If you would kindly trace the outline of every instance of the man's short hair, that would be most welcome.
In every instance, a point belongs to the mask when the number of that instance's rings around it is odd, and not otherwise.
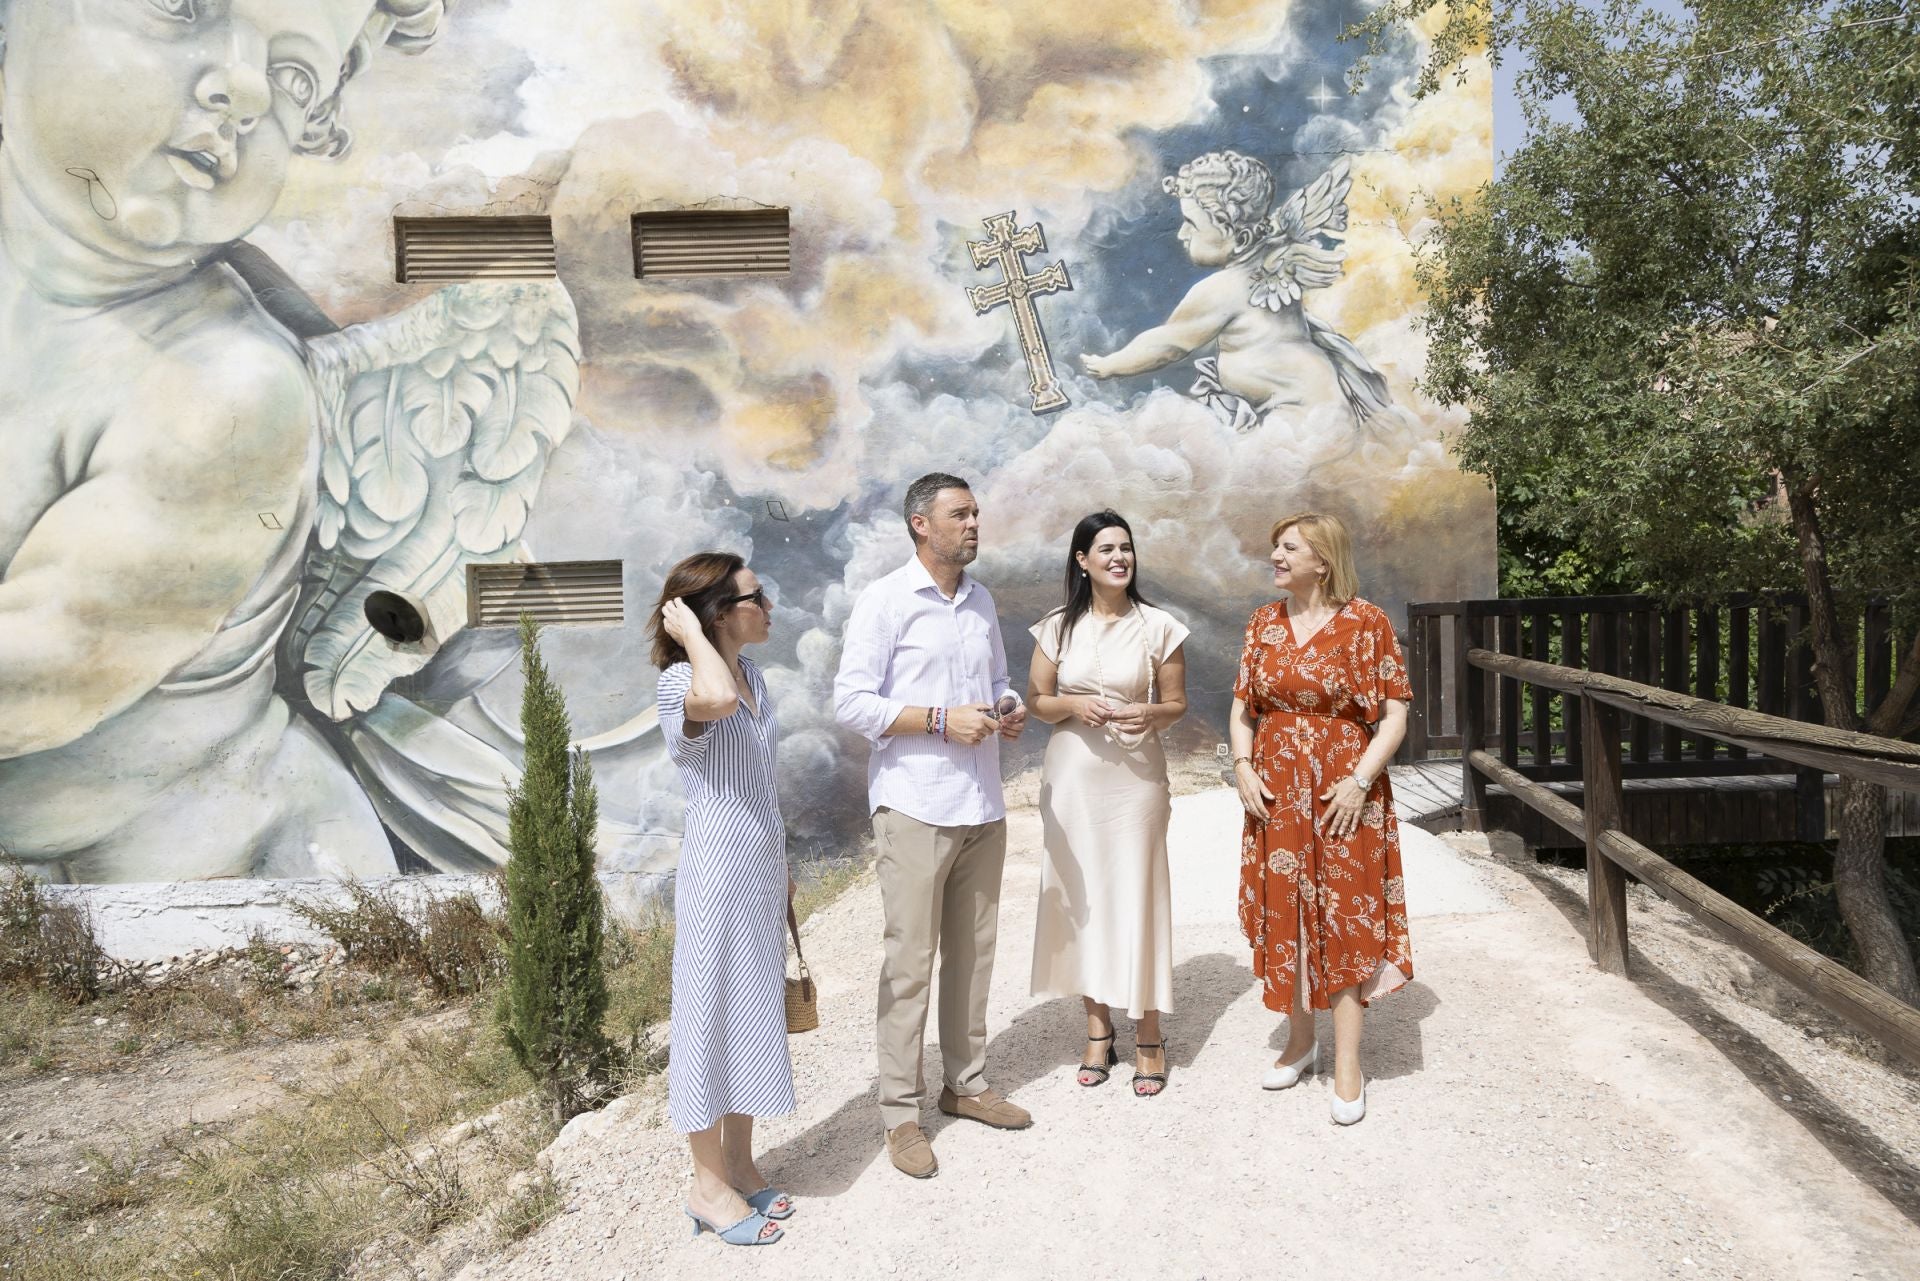
[[[918,535],[913,532],[912,517],[916,515],[926,517],[937,495],[944,490],[953,489],[971,491],[970,484],[964,479],[951,474],[935,472],[924,475],[911,483],[907,489],[903,507],[903,512],[911,536],[918,542]]]

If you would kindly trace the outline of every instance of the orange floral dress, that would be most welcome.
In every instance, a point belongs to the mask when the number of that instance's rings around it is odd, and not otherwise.
[[[1304,645],[1295,645],[1283,600],[1261,607],[1249,619],[1235,692],[1256,722],[1252,765],[1273,796],[1266,823],[1245,817],[1239,914],[1268,1009],[1290,1011],[1303,954],[1311,1008],[1329,1009],[1331,993],[1357,983],[1363,1000],[1390,992],[1411,979],[1412,969],[1397,824],[1386,770],[1374,781],[1352,836],[1336,841],[1317,829],[1327,805],[1318,797],[1359,765],[1384,700],[1412,701],[1403,656],[1385,611],[1358,598],[1348,601]]]

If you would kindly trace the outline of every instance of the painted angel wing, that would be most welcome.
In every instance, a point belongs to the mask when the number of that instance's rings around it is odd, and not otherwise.
[[[376,589],[402,592],[423,604],[431,634],[443,641],[466,625],[468,564],[515,560],[525,555],[520,540],[550,453],[569,431],[579,376],[578,320],[571,299],[559,282],[453,284],[396,315],[309,340],[306,348],[321,400],[321,470],[317,527],[304,572],[302,603],[287,641],[287,658],[317,710],[338,721],[371,708],[392,681],[422,669],[429,655],[389,643],[364,618],[365,601]]]
[[[1269,216],[1262,267],[1255,271],[1250,303],[1275,311],[1300,301],[1304,290],[1326,287],[1338,279],[1346,252],[1336,243],[1346,232],[1348,213],[1346,199],[1351,183],[1348,159],[1342,157],[1315,181],[1295,193]]]

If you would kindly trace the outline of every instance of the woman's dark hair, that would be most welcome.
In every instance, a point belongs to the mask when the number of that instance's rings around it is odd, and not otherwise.
[[[710,551],[697,553],[680,560],[670,571],[648,622],[647,632],[652,642],[652,663],[661,670],[688,659],[686,651],[665,629],[662,623],[663,608],[668,601],[679,598],[692,610],[707,638],[712,642],[719,618],[734,595],[734,576],[746,566],[743,558],[733,553]]]
[[[1125,518],[1110,508],[1086,515],[1077,524],[1070,539],[1064,579],[1064,604],[1047,616],[1059,615],[1061,622],[1059,645],[1062,653],[1075,625],[1091,609],[1092,593],[1090,577],[1078,566],[1077,557],[1090,551],[1098,534],[1105,529],[1117,527],[1125,531],[1128,541],[1133,542],[1133,531]],[[1133,572],[1127,583],[1126,594],[1136,604],[1151,605],[1139,590],[1140,558],[1137,547],[1134,551]]]

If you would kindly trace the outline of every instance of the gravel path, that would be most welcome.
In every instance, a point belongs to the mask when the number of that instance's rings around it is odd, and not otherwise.
[[[1104,1089],[1079,1089],[1071,1071],[1081,1046],[1078,1002],[1027,996],[1040,826],[1030,808],[1012,815],[988,1063],[993,1084],[1035,1112],[1034,1128],[1011,1134],[928,1114],[942,1172],[925,1183],[901,1177],[884,1158],[873,1100],[872,1016],[882,912],[870,877],[811,920],[807,947],[821,991],[823,1028],[792,1040],[801,1111],[764,1126],[765,1169],[800,1201],[784,1241],[757,1251],[686,1239],[684,1146],[665,1121],[663,1080],[568,1129],[549,1152],[571,1208],[510,1253],[468,1264],[469,1281],[545,1278],[870,1277],[1580,1277],[1913,1278],[1920,1252],[1920,1089],[1913,1074],[1875,1062],[1665,905],[1636,890],[1631,911],[1637,981],[1597,973],[1578,933],[1584,910],[1565,878],[1491,857],[1484,838],[1439,838],[1405,829],[1417,981],[1369,1013],[1369,1117],[1351,1130],[1331,1126],[1324,1078],[1275,1094],[1256,1087],[1283,1036],[1253,988],[1234,918],[1238,818],[1230,791],[1177,798],[1172,839],[1177,955],[1171,1086],[1161,1099],[1133,1098],[1124,1065]]]

